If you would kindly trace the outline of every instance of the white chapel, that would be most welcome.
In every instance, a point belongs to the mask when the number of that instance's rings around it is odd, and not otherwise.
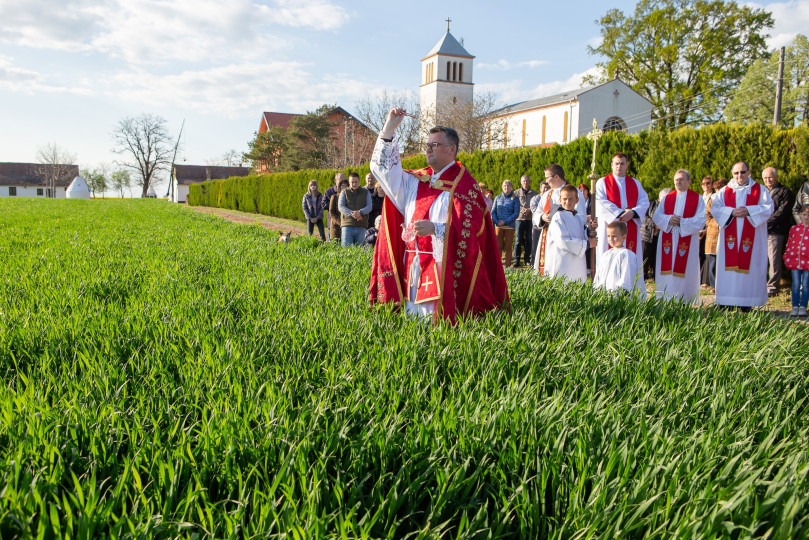
[[[651,127],[653,104],[618,78],[602,84],[575,89],[553,95],[525,101],[506,106],[494,112],[495,124],[502,133],[491,139],[498,141],[490,147],[509,148],[531,146],[547,146],[566,143],[586,135],[593,127],[593,120],[601,130],[622,130],[628,133],[635,133]],[[474,95],[473,68],[474,58],[450,32],[448,24],[446,33],[422,60],[420,98],[422,114],[427,118],[437,118],[442,107],[450,107],[460,100],[471,101]]]

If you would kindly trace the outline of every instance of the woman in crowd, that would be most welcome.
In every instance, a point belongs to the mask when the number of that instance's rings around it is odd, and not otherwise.
[[[716,262],[718,239],[720,231],[720,227],[711,214],[711,210],[712,198],[706,204],[706,228],[705,247],[706,261],[702,268],[702,282],[706,287],[710,288],[711,292],[715,292],[716,266]],[[712,183],[713,190],[716,191],[727,185],[728,181],[721,178]]]
[[[322,207],[323,195],[319,192],[317,180],[311,180],[308,185],[308,191],[304,194],[302,202],[303,212],[307,220],[309,236],[312,236],[316,224],[322,241],[326,241],[323,220],[323,214]]]
[[[329,213],[331,217],[330,232],[330,237],[332,241],[336,240],[339,244],[341,240],[341,217],[338,205],[340,192],[349,187],[349,181],[344,178],[338,184],[337,192],[331,198],[329,204]]]
[[[500,251],[503,258],[503,264],[507,267],[511,267],[512,263],[512,248],[515,231],[515,223],[519,213],[520,207],[519,198],[514,194],[512,182],[509,180],[504,180],[502,186],[502,193],[496,197],[491,209],[491,216],[496,229],[498,245]]]
[[[705,249],[706,245],[706,229],[702,229],[699,234],[700,240],[700,251],[701,283],[701,287],[708,287],[706,264],[706,253]],[[702,197],[707,209],[711,197],[715,191],[713,187],[714,180],[711,176],[707,176],[702,179],[701,186],[703,190]]]

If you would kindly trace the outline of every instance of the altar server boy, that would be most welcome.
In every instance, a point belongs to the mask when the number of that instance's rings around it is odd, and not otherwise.
[[[561,276],[569,280],[585,282],[587,278],[586,256],[588,247],[595,247],[597,239],[588,240],[585,229],[580,217],[576,216],[576,209],[579,199],[579,192],[572,184],[565,184],[560,191],[560,202],[561,206],[553,215],[546,231],[548,235],[544,268],[545,274],[550,277]]]
[[[593,283],[594,287],[601,287],[612,291],[623,290],[631,294],[635,294],[644,299],[647,295],[643,278],[641,264],[636,254],[623,246],[627,236],[627,226],[625,222],[616,221],[606,225],[606,240],[610,247],[597,262],[596,274]]]

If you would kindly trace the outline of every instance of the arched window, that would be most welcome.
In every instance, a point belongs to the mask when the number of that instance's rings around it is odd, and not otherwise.
[[[568,127],[569,115],[568,111],[564,112],[563,134],[562,142],[567,142],[568,138]]]
[[[506,122],[504,126],[503,145],[504,149],[508,147],[508,123]]]
[[[452,62],[451,61],[447,61],[447,69],[446,80],[451,80],[451,66]]]
[[[459,66],[459,81],[462,82],[463,82],[463,63],[461,62]]]
[[[542,134],[541,141],[543,145],[546,141],[546,117],[547,116],[543,115],[542,120]]]
[[[620,131],[625,131],[627,128],[626,124],[620,117],[614,116],[607,119],[604,124],[602,128],[605,131],[613,131],[611,130]]]
[[[525,146],[526,132],[526,119],[523,119],[522,124],[522,144],[523,148]]]
[[[453,62],[453,69],[452,80],[455,81],[457,80],[457,62]]]

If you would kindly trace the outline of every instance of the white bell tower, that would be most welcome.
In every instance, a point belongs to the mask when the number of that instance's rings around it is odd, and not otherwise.
[[[454,104],[463,103],[471,103],[473,96],[473,62],[474,56],[470,55],[449,31],[449,24],[452,19],[447,19],[447,32],[421,61],[420,107],[424,117],[433,119],[440,118],[441,112]]]

